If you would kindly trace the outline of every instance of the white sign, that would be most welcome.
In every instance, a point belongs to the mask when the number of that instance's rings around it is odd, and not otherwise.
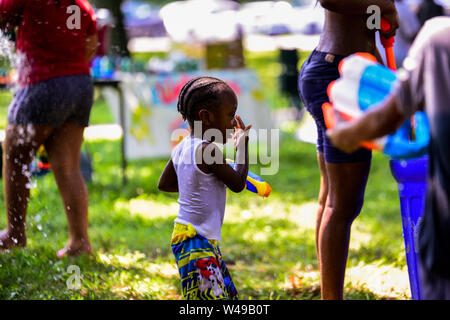
[[[172,148],[178,141],[177,136],[188,129],[188,124],[183,120],[176,107],[180,90],[187,81],[194,77],[202,75],[210,75],[226,81],[235,92],[238,98],[238,113],[246,124],[252,124],[254,129],[272,129],[272,118],[269,108],[263,99],[262,87],[255,73],[247,69],[234,70],[200,71],[185,73],[178,73],[163,75],[125,74],[121,86],[123,91],[125,107],[126,139],[125,155],[127,159],[135,159],[170,155]],[[103,93],[115,116],[116,122],[119,123],[119,106],[117,94],[113,89],[104,88]]]

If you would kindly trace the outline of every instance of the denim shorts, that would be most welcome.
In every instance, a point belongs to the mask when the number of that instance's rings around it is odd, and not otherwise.
[[[303,64],[299,73],[298,85],[300,97],[309,113],[311,114],[316,123],[318,136],[317,143],[317,150],[324,154],[325,161],[331,163],[362,162],[370,161],[372,154],[370,150],[362,148],[352,153],[346,153],[334,147],[326,136],[326,127],[322,110],[322,104],[329,101],[327,93],[327,87],[333,81],[339,78],[338,66],[340,61],[346,57],[314,50]]]
[[[72,122],[84,127],[88,126],[89,122],[90,113],[93,103],[93,95],[94,91],[92,79],[88,74],[83,75],[63,76],[54,78],[36,83],[19,89],[15,94],[8,111],[8,122],[12,124],[21,125],[33,124],[34,125],[44,125],[58,128],[67,122]]]

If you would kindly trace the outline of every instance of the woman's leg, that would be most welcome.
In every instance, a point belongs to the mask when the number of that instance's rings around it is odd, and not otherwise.
[[[65,123],[61,128],[57,129],[45,143],[51,165],[63,202],[68,221],[70,237],[68,245],[57,253],[60,258],[66,254],[71,255],[77,255],[85,253],[91,253],[92,250],[88,235],[88,196],[86,184],[82,176],[79,163],[81,146],[83,141],[83,137],[84,127],[73,123]]]
[[[353,221],[359,214],[363,204],[364,197],[364,193],[370,169],[370,161],[365,162],[349,163],[332,163],[326,162],[326,170],[328,177],[328,192],[326,204],[321,218],[318,236],[318,246],[321,280],[322,299],[343,299],[343,290],[346,264],[347,260],[351,226]]]
[[[320,187],[318,201],[318,209],[316,219],[316,234],[315,232],[316,238],[316,246],[317,254],[319,261],[319,267],[320,265],[319,242],[319,235],[320,229],[323,213],[325,208],[328,195],[328,175],[326,170],[326,166],[323,152],[318,152],[317,155],[318,165],[320,173]]]
[[[4,143],[3,147],[4,151],[3,159],[4,167],[4,184],[6,208],[7,220],[8,225],[6,230],[0,232],[0,249],[5,249],[18,246],[23,248],[26,244],[25,223],[30,190],[29,184],[31,176],[30,167],[31,162],[39,146],[43,144],[44,142],[54,129],[48,126],[18,125],[8,124]]]

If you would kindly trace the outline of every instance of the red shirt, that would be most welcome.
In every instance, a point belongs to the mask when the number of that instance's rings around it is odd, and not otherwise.
[[[89,64],[85,59],[85,41],[87,37],[96,33],[96,15],[88,0],[0,0],[0,28],[18,26],[17,39],[17,51],[22,57],[18,67],[19,84],[25,86],[59,76],[84,74],[89,73]],[[69,10],[68,6],[76,5],[80,10]],[[76,18],[79,11],[79,19]]]

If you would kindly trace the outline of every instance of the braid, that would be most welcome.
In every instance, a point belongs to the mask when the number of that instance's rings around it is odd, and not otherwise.
[[[191,85],[197,80],[201,78],[194,78],[190,80],[182,87],[182,88],[180,92],[178,101],[177,106],[178,113],[179,111],[183,117],[184,120],[186,120],[187,116],[186,104],[184,101],[186,100],[185,95],[186,97],[186,92]]]
[[[224,81],[217,78],[206,76],[202,76],[190,80],[181,89],[177,105],[177,109],[185,120],[187,120],[191,123],[193,122],[195,115],[196,108],[201,105],[201,107],[210,108],[214,106],[218,106],[220,103],[219,97],[217,93],[214,89],[219,85],[224,85],[229,88],[229,87]]]

